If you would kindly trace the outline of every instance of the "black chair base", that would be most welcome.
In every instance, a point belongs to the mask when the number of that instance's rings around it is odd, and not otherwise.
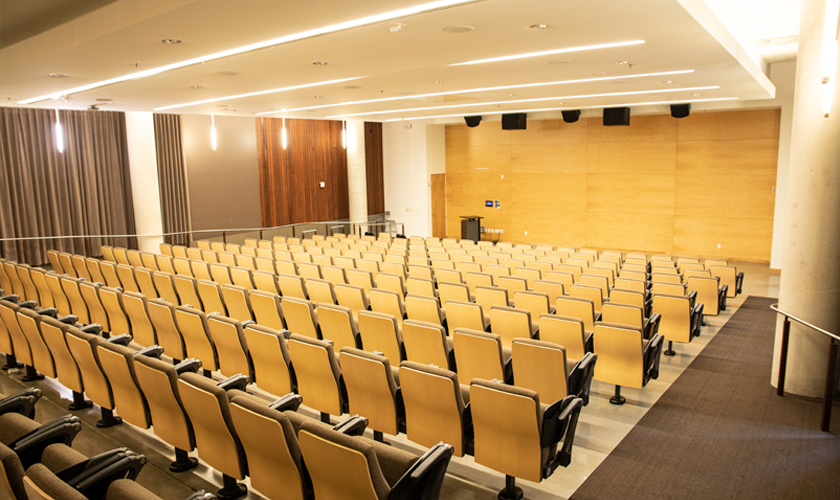
[[[321,422],[329,424],[331,424],[330,414],[322,412],[320,414],[320,418]]]
[[[195,458],[189,457],[188,452],[177,448],[175,448],[176,454],[176,460],[170,463],[169,469],[173,472],[184,472],[195,468],[198,464],[198,460]]]
[[[93,404],[91,401],[85,400],[83,394],[73,391],[73,401],[68,407],[68,411],[77,411],[86,409],[91,407]]]
[[[498,499],[501,500],[519,500],[523,498],[524,494],[523,490],[515,485],[515,478],[510,476],[506,476],[506,485],[504,489],[499,492]]]
[[[3,371],[7,371],[10,369],[15,368],[19,369],[23,367],[23,364],[17,360],[15,356],[10,354],[5,355],[6,360],[6,364],[3,365],[2,368]]]
[[[617,405],[621,405],[625,404],[626,400],[620,393],[621,391],[621,386],[616,385],[615,391],[615,395],[614,396],[610,398],[609,402],[612,404]]]
[[[33,367],[26,365],[25,368],[25,374],[21,380],[25,382],[42,380],[46,377],[44,375],[38,372]]]
[[[673,342],[669,340],[668,349],[664,351],[663,350],[663,355],[669,356],[673,356],[677,353],[673,350]]]
[[[122,418],[118,416],[113,416],[113,411],[102,408],[101,411],[102,418],[95,424],[99,428],[105,428],[121,424]]]
[[[217,492],[217,497],[221,500],[233,500],[244,497],[248,492],[247,486],[239,483],[233,478],[223,474],[224,487]]]

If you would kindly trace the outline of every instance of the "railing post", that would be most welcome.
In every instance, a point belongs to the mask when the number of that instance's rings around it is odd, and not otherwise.
[[[779,369],[777,387],[777,395],[782,396],[784,395],[784,388],[786,372],[787,355],[788,349],[790,329],[790,321],[785,314],[784,318],[782,338],[780,353]]]
[[[222,231],[223,242],[226,246],[227,243],[226,236],[226,231]]]
[[[259,239],[261,240],[265,239],[263,238],[264,234],[264,231],[261,229],[259,232]]]
[[[836,362],[838,351],[838,345],[836,340],[831,339],[828,358],[826,380],[825,385],[823,411],[822,415],[821,430],[825,432],[829,432],[831,417],[831,413],[834,396],[834,387],[836,371]]]

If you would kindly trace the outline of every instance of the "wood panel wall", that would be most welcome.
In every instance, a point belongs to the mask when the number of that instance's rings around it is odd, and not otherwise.
[[[459,215],[482,214],[485,227],[503,229],[500,240],[704,257],[714,257],[769,262],[772,238],[780,116],[779,109],[694,113],[680,120],[667,116],[633,116],[629,127],[603,127],[600,118],[582,119],[574,125],[552,120],[528,122],[527,130],[502,131],[500,122],[486,122],[475,128],[458,125],[446,126],[446,158],[447,236],[460,237]],[[484,200],[501,200],[501,209],[484,208]]]
[[[377,122],[365,122],[365,140],[368,214],[379,214],[385,212],[384,189],[384,166],[383,157],[382,124]]]
[[[346,153],[342,146],[342,123],[335,121],[286,119],[288,145],[286,151],[282,147],[281,138],[282,120],[277,118],[257,118],[256,122],[260,177],[260,196],[263,226],[268,227],[303,222],[335,220],[349,217],[349,208]],[[326,183],[324,188],[319,187],[320,182]]]

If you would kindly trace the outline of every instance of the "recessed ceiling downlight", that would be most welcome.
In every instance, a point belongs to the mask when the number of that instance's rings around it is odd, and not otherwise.
[[[61,78],[65,77],[68,75],[61,73],[50,73],[49,75],[50,77]]]
[[[544,24],[534,24],[529,26],[529,29],[539,30],[548,28],[548,25]]]
[[[318,66],[325,66],[329,63],[322,61],[316,61],[311,64]]]
[[[557,60],[553,60],[547,62],[549,63],[546,64],[559,65],[568,64],[572,62],[571,60],[565,59],[561,59]]]
[[[162,43],[172,45],[180,44],[182,40],[178,39],[171,38],[167,38],[161,40]]]
[[[470,32],[475,30],[475,27],[467,25],[453,25],[455,26],[450,26],[443,28],[443,32],[454,34],[461,34]]]

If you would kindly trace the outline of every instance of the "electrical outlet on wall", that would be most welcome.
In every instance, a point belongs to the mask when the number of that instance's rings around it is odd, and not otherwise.
[[[718,250],[719,249],[721,248],[721,244],[719,242],[717,245]]]
[[[524,231],[524,235],[528,236],[526,235],[528,235],[528,231]]]

